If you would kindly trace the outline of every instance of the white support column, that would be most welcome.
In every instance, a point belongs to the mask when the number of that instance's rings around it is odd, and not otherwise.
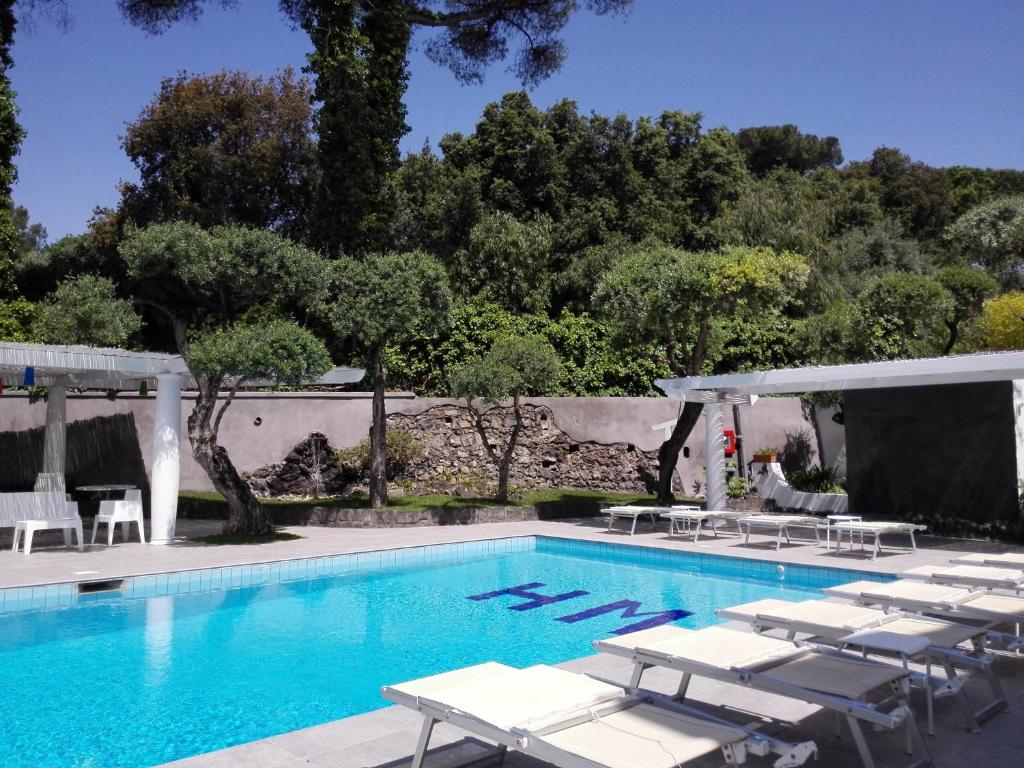
[[[151,473],[151,505],[150,543],[163,546],[174,541],[180,470],[181,379],[177,374],[162,374],[157,377],[158,381],[153,436],[153,451]]]
[[[47,483],[51,486],[45,489],[64,492],[64,479],[66,468],[66,386],[53,384],[47,387],[47,391],[42,472],[47,478]]]
[[[706,502],[708,510],[723,510],[726,504],[726,478],[723,436],[724,423],[721,403],[715,402],[705,404],[703,413],[705,421],[705,456],[706,478]]]

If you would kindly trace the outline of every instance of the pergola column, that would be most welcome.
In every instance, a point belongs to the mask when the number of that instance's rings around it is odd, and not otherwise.
[[[50,487],[45,490],[65,491],[64,481],[66,466],[66,387],[62,384],[50,384],[47,389],[42,473],[49,476],[46,480],[51,484],[59,484],[59,487]]]
[[[166,545],[174,541],[180,470],[181,378],[176,374],[162,374],[157,377],[157,393],[154,423],[151,477],[151,510],[150,543],[157,545]]]
[[[726,466],[723,439],[724,426],[721,402],[711,402],[705,404],[703,412],[705,423],[706,502],[708,510],[724,510],[726,505]]]

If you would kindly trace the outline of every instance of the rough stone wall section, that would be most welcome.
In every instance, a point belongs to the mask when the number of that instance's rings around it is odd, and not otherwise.
[[[330,444],[326,435],[319,432],[313,432],[297,444],[282,461],[259,468],[250,473],[243,473],[243,477],[258,496],[265,497],[289,496],[311,498],[341,495],[349,490],[352,479],[338,463],[335,456],[336,451]]]
[[[657,488],[657,451],[642,451],[627,443],[602,443],[574,440],[558,427],[548,406],[523,405],[524,422],[510,467],[510,484],[514,489],[571,488],[646,493]],[[484,449],[470,410],[456,405],[439,405],[417,414],[393,414],[388,417],[388,429],[402,429],[413,435],[425,448],[423,458],[408,467],[403,480],[413,492],[484,494],[492,492],[497,480],[497,469]],[[501,455],[514,425],[514,415],[510,407],[493,407],[484,414],[487,436]]]

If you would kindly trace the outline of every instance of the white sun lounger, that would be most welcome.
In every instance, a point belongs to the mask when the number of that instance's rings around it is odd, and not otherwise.
[[[871,559],[875,560],[881,549],[880,539],[882,535],[899,534],[908,534],[910,539],[911,551],[916,554],[917,550],[915,536],[915,532],[926,530],[927,526],[909,523],[890,521],[849,521],[845,522],[837,522],[831,526],[830,531],[836,533],[836,555],[840,552],[844,532],[849,535],[850,548],[853,548],[853,539],[855,534],[859,536],[862,548],[865,535],[873,538]]]
[[[1024,597],[973,590],[961,587],[910,580],[899,580],[887,583],[861,581],[825,588],[824,593],[868,606],[878,606],[884,609],[896,609],[943,617],[962,623],[975,624],[988,631],[990,648],[995,647],[1007,651],[1018,651],[1024,644],[1020,631],[1024,623]]]
[[[953,558],[950,562],[956,565],[980,566],[997,567],[1015,569],[1024,569],[1024,553],[981,554],[976,553]]]
[[[838,648],[855,647],[866,653],[897,657],[908,672],[910,661],[923,662],[927,668],[923,676],[912,672],[912,681],[920,686],[926,693],[928,732],[934,734],[934,699],[956,695],[970,731],[977,732],[979,723],[1008,708],[1008,701],[993,670],[994,657],[986,652],[987,632],[982,628],[916,615],[886,612],[876,609],[844,603],[815,600],[796,602],[773,599],[765,599],[716,611],[719,617],[749,623],[755,632],[782,631],[790,641],[801,635],[811,636],[814,642],[824,642]],[[993,698],[992,702],[977,711],[973,710],[963,690],[968,678],[957,673],[958,669],[983,675],[989,684]],[[945,679],[932,675],[932,665],[938,663],[946,673]],[[970,648],[961,647],[969,642]]]
[[[652,667],[669,668],[683,673],[677,696],[683,700],[693,676],[745,686],[806,702],[829,709],[846,719],[865,768],[873,768],[875,764],[862,727],[865,723],[880,729],[906,728],[908,755],[913,753],[915,745],[921,756],[913,766],[929,766],[931,762],[909,704],[910,676],[906,670],[837,652],[717,626],[694,631],[668,625],[594,642],[594,649],[629,659],[635,664],[630,686],[639,687],[643,672]]]
[[[727,765],[744,764],[748,755],[781,755],[774,763],[775,768],[796,768],[817,752],[813,742],[792,745],[702,713],[653,693],[631,693],[617,686],[580,674],[542,665],[521,669],[491,662],[383,688],[382,695],[390,701],[422,713],[424,721],[411,768],[421,768],[434,726],[441,721],[498,744],[500,754],[511,748],[562,768],[672,768],[721,749]]]
[[[903,571],[899,574],[901,578],[943,584],[954,585],[993,590],[1003,590],[1018,593],[1024,591],[1024,570],[1003,568],[988,566],[953,565],[949,566],[920,566]]]
[[[740,517],[749,516],[749,513],[725,510],[702,510],[698,507],[674,507],[671,511],[662,513],[661,517],[669,520],[669,537],[689,535],[691,526],[693,530],[693,540],[695,544],[699,539],[701,528],[705,522],[709,522],[714,535],[718,535],[718,522],[737,521]]]
[[[612,530],[614,521],[619,518],[627,519],[632,521],[630,536],[634,535],[638,517],[645,517],[649,519],[653,529],[657,529],[658,515],[672,511],[672,507],[646,506],[630,506],[614,506],[601,509],[600,513],[609,517],[608,531]]]
[[[781,515],[749,515],[738,517],[736,521],[742,533],[745,527],[745,546],[749,545],[749,540],[752,529],[767,529],[770,535],[773,531],[776,536],[776,550],[780,550],[782,537],[790,544],[789,527],[808,527],[814,530],[816,544],[820,542],[819,529],[828,521],[813,516],[791,515],[779,514]]]

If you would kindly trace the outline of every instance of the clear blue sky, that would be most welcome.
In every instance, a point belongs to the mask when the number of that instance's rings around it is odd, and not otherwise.
[[[879,145],[894,146],[927,163],[1024,169],[1024,0],[841,0],[638,0],[628,18],[578,15],[565,31],[570,53],[566,67],[531,94],[541,107],[563,97],[575,99],[583,110],[638,116],[673,109],[704,112],[706,125],[747,126],[792,122],[805,131],[839,137],[847,159],[864,159]],[[182,25],[154,39],[121,22],[114,0],[72,0],[73,27],[65,33],[43,19],[34,30],[19,29],[15,43],[13,79],[27,136],[20,157],[15,200],[48,228],[51,239],[82,231],[94,206],[116,204],[118,180],[136,177],[119,144],[119,135],[156,91],[161,78],[183,71],[206,73],[229,67],[267,74],[287,65],[301,68],[309,46],[304,34],[291,30],[277,10],[277,0],[244,0],[235,11],[208,10],[199,23]],[[481,86],[460,86],[448,72],[415,53],[407,101],[411,130],[402,147],[412,151],[452,130],[471,131],[485,104],[519,85],[498,65]]]

